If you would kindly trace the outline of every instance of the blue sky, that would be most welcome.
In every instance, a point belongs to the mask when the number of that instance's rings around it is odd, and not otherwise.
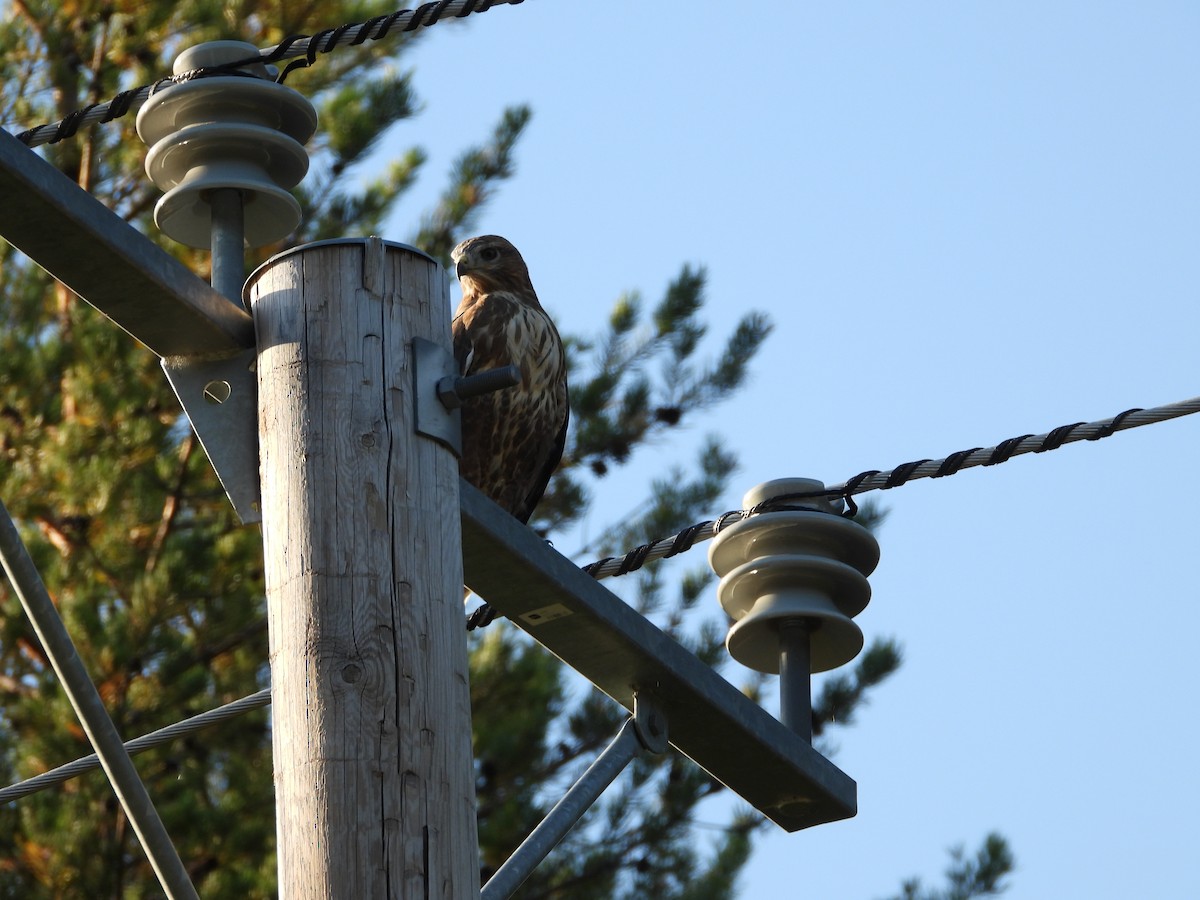
[[[836,483],[856,473],[1197,395],[1198,108],[1200,7],[1187,3],[944,3],[764,4],[529,1],[431,31],[412,57],[426,111],[393,132],[385,152],[420,143],[432,153],[426,177],[384,236],[407,239],[458,151],[485,136],[507,103],[530,102],[536,115],[519,150],[519,173],[490,204],[477,229],[507,234],[523,251],[542,299],[569,333],[594,332],[621,291],[640,290],[652,302],[685,262],[707,266],[713,335],[725,334],[745,309],[766,310],[776,327],[743,393],[614,477],[587,526],[593,533],[625,508],[620,498],[718,431],[738,450],[742,470],[717,513],[738,506],[742,491],[771,478],[802,475]],[[1019,863],[1008,897],[1200,897],[1200,872],[1191,860],[1199,805],[1192,665],[1200,623],[1194,566],[1200,493],[1193,471],[1200,421],[1184,419],[891,491],[872,603],[858,619],[868,638],[894,635],[905,644],[905,665],[852,726],[836,734],[836,763],[859,782],[858,817],[791,835],[773,831],[762,838],[742,881],[744,897],[882,898],[912,874],[936,882],[954,843],[974,848],[993,828],[1009,838]]]

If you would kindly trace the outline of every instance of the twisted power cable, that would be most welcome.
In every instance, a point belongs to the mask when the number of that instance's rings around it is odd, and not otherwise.
[[[711,539],[725,527],[759,513],[791,509],[790,502],[807,499],[843,499],[848,507],[846,515],[852,516],[858,511],[852,497],[870,490],[895,488],[917,479],[946,477],[971,467],[997,465],[1021,454],[1046,452],[1080,440],[1096,441],[1123,430],[1164,421],[1200,412],[1200,397],[1150,409],[1130,409],[1108,419],[1089,423],[1080,422],[1062,426],[1040,435],[1027,434],[1005,440],[992,447],[962,450],[938,460],[923,459],[902,464],[886,471],[870,470],[858,474],[844,482],[818,491],[782,495],[767,499],[750,510],[732,510],[713,520],[697,523],[672,536],[656,540],[628,551],[624,556],[601,559],[581,567],[596,579],[626,574],[636,570],[649,561],[672,556],[689,549],[698,542]]]
[[[93,104],[71,113],[58,122],[36,127],[17,134],[18,140],[30,147],[59,142],[75,135],[80,128],[112,121],[141,106],[151,94],[163,85],[188,81],[200,77],[235,74],[242,68],[302,57],[286,67],[279,77],[280,82],[293,70],[311,65],[319,53],[327,53],[340,46],[357,46],[368,40],[379,40],[391,34],[401,34],[432,25],[448,18],[461,18],[501,5],[516,5],[524,0],[434,0],[412,10],[402,10],[373,18],[363,23],[344,24],[312,35],[292,35],[277,45],[261,50],[258,55],[219,66],[195,70],[164,78],[152,85],[145,85],[122,92],[107,102]]]

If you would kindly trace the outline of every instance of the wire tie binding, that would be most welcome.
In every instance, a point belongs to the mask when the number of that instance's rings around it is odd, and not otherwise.
[[[680,532],[675,538],[670,549],[665,553],[663,558],[668,558],[691,549],[700,533],[712,525],[712,520],[694,524]]]
[[[617,576],[623,575],[641,568],[645,561],[650,551],[652,545],[648,543],[639,546],[630,551],[624,556],[618,569],[613,575]]]
[[[889,489],[903,485],[908,481],[914,471],[925,463],[930,462],[930,459],[922,459],[902,464],[894,468],[882,487],[882,489]]]
[[[598,578],[597,573],[608,563],[614,560],[616,557],[607,557],[588,564],[581,567],[583,571],[594,578]]]
[[[309,38],[307,49],[304,57],[294,60],[286,66],[277,78],[277,83],[283,83],[292,71],[312,66],[315,62],[317,54],[321,51],[321,41],[337,33],[339,28],[326,29]]]
[[[764,500],[745,511],[745,517],[749,517],[761,514],[765,512],[784,511],[790,508],[783,502],[787,499],[794,499],[798,495],[792,494],[775,496]]]
[[[213,68],[211,74],[228,74],[249,75],[239,70],[248,66],[260,64],[264,65],[275,58],[273,53],[267,56],[260,54],[247,57],[222,64]]]
[[[794,492],[782,494],[767,498],[749,509],[745,515],[750,516],[768,512],[788,512],[795,511],[806,512],[813,511],[811,507],[791,505],[788,501],[828,498],[837,498],[841,496],[840,492],[825,490]]]
[[[264,64],[268,64],[280,61],[290,53],[291,47],[295,44],[310,38],[309,52],[312,48],[310,36],[302,34],[294,34],[288,36],[275,47],[271,53],[260,59]],[[293,68],[302,68],[310,64],[302,59],[297,59],[285,66],[276,78],[276,83],[282,84]]]
[[[944,477],[955,474],[963,467],[967,459],[973,454],[984,448],[978,447],[965,450],[961,450],[953,453],[946,457],[935,473],[930,477],[935,478]]]
[[[880,470],[867,470],[854,476],[847,481],[839,495],[846,504],[847,508],[841,515],[846,518],[853,518],[857,515],[859,508],[852,496],[858,489],[860,485],[876,475],[880,474]]]
[[[991,466],[1003,463],[1009,460],[1016,452],[1021,442],[1034,435],[1028,434],[1010,438],[1001,442],[995,449],[988,459],[981,464],[984,466]]]
[[[116,118],[124,116],[130,109],[138,91],[136,88],[119,93],[111,101],[108,109],[100,121],[102,123],[108,123]]]
[[[147,99],[152,98],[163,85],[173,83],[173,80],[171,76],[167,76],[159,79],[151,84],[148,92]]]
[[[1076,428],[1087,423],[1081,422],[1077,422],[1072,424],[1060,426],[1048,433],[1045,439],[1038,448],[1034,450],[1035,454],[1057,449],[1065,443]]]
[[[372,36],[372,40],[378,40],[384,38],[389,32],[392,27],[407,10],[403,10],[382,17],[383,20],[378,32]]]
[[[712,531],[714,536],[720,532],[726,525],[729,518],[737,516],[739,521],[749,515],[741,510],[731,510],[721,515],[712,525]]]
[[[265,56],[259,57],[264,64],[267,64],[279,61],[289,53],[292,46],[297,43],[306,39],[309,36],[302,34],[293,34],[285,38],[273,48],[271,52]]]
[[[327,54],[336,48],[347,31],[354,27],[353,23],[348,23],[335,28],[321,51]]]
[[[63,119],[50,142],[52,143],[60,141],[73,136],[78,130],[83,119],[89,111],[100,104],[92,104],[88,106],[74,111],[70,113]]]
[[[867,470],[858,474],[846,481],[842,495],[844,498],[851,494],[856,493],[860,485],[876,475],[880,474],[880,470]]]
[[[1108,437],[1115,433],[1120,427],[1125,419],[1132,414],[1143,411],[1141,408],[1132,408],[1118,414],[1110,421],[1108,425],[1104,426],[1094,435],[1088,438],[1089,441],[1093,441]]]
[[[432,2],[424,4],[415,10],[410,20],[401,31],[405,32],[415,31],[420,26],[433,24],[450,4],[453,0],[438,0],[438,2]],[[424,20],[428,13],[428,21]]]
[[[200,79],[214,77],[235,77],[256,78],[259,77],[249,72],[244,71],[241,67],[261,62],[261,57],[250,57],[240,61],[214,66],[205,66],[190,70],[177,76],[172,76],[171,81],[175,83],[184,83]]]
[[[391,17],[391,13],[374,17],[361,24],[359,31],[354,38],[350,41],[349,46],[355,46],[360,45],[370,38],[375,39],[371,32],[382,23]]]

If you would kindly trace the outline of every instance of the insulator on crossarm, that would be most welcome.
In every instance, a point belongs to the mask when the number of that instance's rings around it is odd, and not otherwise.
[[[312,136],[318,123],[313,105],[302,94],[268,79],[265,66],[254,65],[238,70],[239,74],[206,76],[164,86],[152,94],[137,115],[137,133],[150,147],[145,168],[152,181],[166,192],[155,207],[155,223],[168,237],[193,247],[213,249],[220,223],[214,220],[214,199],[235,190],[241,202],[241,225],[245,243],[252,247],[273,243],[289,234],[300,223],[301,209],[289,191],[301,181],[308,170],[308,156],[303,146]],[[176,75],[253,57],[259,51],[251,44],[235,41],[217,41],[198,45],[180,53],[173,66]]]
[[[823,496],[824,486],[820,481],[793,478],[767,482],[751,490],[744,498],[744,509],[754,509],[774,498],[787,498],[722,530],[713,540],[708,562],[720,579],[718,600],[734,622],[725,641],[730,655],[747,667],[780,676],[782,720],[794,730],[811,740],[811,674],[835,668],[853,659],[863,648],[863,634],[853,618],[867,606],[871,592],[867,578],[879,561],[879,546],[868,530],[841,515],[842,500]]]

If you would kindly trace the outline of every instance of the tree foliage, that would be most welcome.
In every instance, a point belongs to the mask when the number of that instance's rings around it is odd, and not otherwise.
[[[1006,840],[998,833],[989,833],[973,857],[968,857],[961,845],[950,850],[951,862],[945,873],[946,885],[943,889],[923,889],[919,879],[914,878],[904,882],[901,894],[896,896],[893,900],[972,900],[979,897],[994,896],[1004,892],[1007,886],[1003,881],[1015,868],[1014,858]]]
[[[155,359],[6,244],[0,241],[0,495],[18,520],[37,564],[121,733],[138,735],[253,692],[269,683],[260,534],[238,524]],[[748,313],[707,361],[703,268],[685,264],[660,301],[648,305],[637,292],[619,298],[601,335],[569,336],[574,422],[564,462],[533,525],[551,534],[579,520],[606,476],[635,459],[637,450],[694,420],[745,385],[750,360],[772,327],[764,314]],[[236,38],[260,46],[393,10],[389,3],[267,0],[11,0],[0,28],[0,119],[15,132],[162,77],[177,51],[201,41]],[[566,677],[560,664],[506,626],[472,639],[472,681],[483,874],[497,867],[619,725],[619,710]],[[673,756],[638,763],[519,893],[527,898],[719,898],[732,896],[760,817],[738,812],[712,843],[695,840],[696,806],[721,788],[688,761]],[[249,266],[289,244],[377,233],[397,201],[420,175],[425,156],[419,147],[399,150],[375,172],[365,164],[389,128],[419,108],[413,74],[395,66],[418,35],[331,53],[288,79],[317,104],[323,127],[310,148],[314,166],[297,194],[305,214],[293,236],[248,255]],[[203,897],[266,898],[274,895],[274,818],[267,716],[259,712],[137,757],[137,765]],[[97,773],[0,809],[0,898],[157,897],[157,883],[103,777]],[[15,599],[0,585],[0,779],[15,782],[90,751]],[[206,255],[162,239],[149,219],[158,192],[142,174],[145,149],[125,124],[92,128],[41,151],[52,164],[202,276],[209,274]],[[444,261],[453,245],[475,226],[481,207],[515,168],[515,147],[532,113],[516,105],[461,156],[439,201],[409,240]],[[715,436],[704,444],[694,465],[665,473],[598,552],[618,551],[710,515],[737,463]],[[631,578],[630,600],[708,662],[720,664],[720,626],[689,614],[709,582],[706,568],[693,567],[675,585],[653,568]],[[868,691],[899,664],[898,647],[885,641],[870,651],[847,682],[832,681],[816,708],[818,729],[847,722]]]

